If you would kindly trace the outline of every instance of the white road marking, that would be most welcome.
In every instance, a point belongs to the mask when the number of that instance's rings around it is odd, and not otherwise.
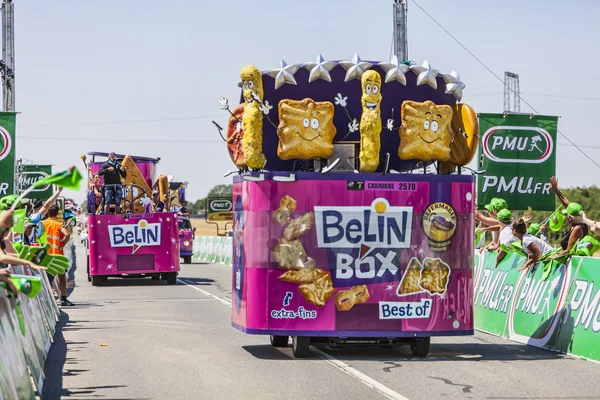
[[[330,355],[320,350],[313,346],[311,346],[311,350],[321,358],[348,375],[356,379],[367,386],[378,392],[387,398],[395,400],[409,400],[408,398],[398,393],[372,378]],[[219,297],[194,285],[191,284],[182,279],[178,279],[178,281],[204,294],[205,295],[226,305],[232,308],[232,302]]]
[[[182,283],[191,288],[202,293],[207,296],[222,303],[223,304],[228,306],[231,307],[232,305],[231,301],[228,301],[213,294],[200,288],[181,279],[178,279],[179,282]]]
[[[343,362],[320,350],[313,346],[310,349],[320,357],[345,373],[360,381],[362,383],[390,399],[399,400],[409,400],[409,399],[394,391],[388,387],[359,371]]]

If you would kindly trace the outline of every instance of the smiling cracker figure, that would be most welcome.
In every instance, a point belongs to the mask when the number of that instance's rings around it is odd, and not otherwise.
[[[240,74],[244,100],[247,105],[244,110],[242,118],[242,123],[244,134],[241,141],[245,161],[247,166],[252,169],[261,169],[265,163],[265,157],[262,151],[263,141],[263,134],[262,130],[263,122],[263,113],[260,109],[258,102],[254,99],[253,94],[257,95],[262,101],[264,96],[261,71],[254,66],[249,65],[243,68]]]
[[[362,114],[360,124],[360,151],[359,155],[361,172],[375,172],[379,164],[380,156],[379,158],[381,143],[380,137],[382,129],[381,112],[380,110],[382,98],[381,91],[381,75],[372,69],[362,74],[361,83],[363,93],[361,98],[362,108]]]
[[[299,159],[306,160],[318,158],[327,159],[333,155],[333,140],[336,134],[336,129],[333,123],[334,111],[334,105],[330,102],[316,102],[309,98],[302,100],[281,100],[278,107],[279,121],[277,132],[279,139],[277,154],[282,160]]]
[[[452,120],[453,111],[451,106],[445,105],[437,105],[428,100],[422,103],[411,101],[403,101],[401,108],[402,125],[399,132],[400,136],[400,143],[398,151],[399,158],[405,160],[438,161],[448,161],[450,158],[450,151],[451,133],[448,128]]]

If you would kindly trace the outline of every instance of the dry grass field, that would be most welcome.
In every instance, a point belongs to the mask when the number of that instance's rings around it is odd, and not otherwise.
[[[200,219],[196,218],[191,220],[192,226],[196,228],[196,236],[217,236],[217,226],[213,223],[209,223],[204,220],[206,219]],[[219,233],[223,235],[226,229],[231,229],[231,223],[227,224],[227,228],[225,228],[225,222],[219,222]]]

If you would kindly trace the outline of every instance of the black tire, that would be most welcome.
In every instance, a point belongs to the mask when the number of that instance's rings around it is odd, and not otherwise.
[[[184,256],[183,259],[184,260],[184,264],[191,264],[192,260],[192,257],[190,256]]]
[[[171,285],[175,285],[177,282],[177,273],[175,272],[166,274],[167,276],[166,275],[167,284]]]
[[[417,338],[415,343],[411,345],[411,352],[414,357],[427,357],[429,353],[430,349],[430,337],[424,337],[420,338]]]
[[[302,358],[307,357],[310,353],[310,337],[304,337],[292,336],[292,348],[293,354],[295,358]]]
[[[98,286],[102,284],[106,279],[105,277],[97,275],[93,276],[92,275],[91,280],[92,286]]]
[[[289,336],[278,336],[270,335],[270,342],[273,347],[283,348],[288,346],[289,338]]]
[[[88,282],[91,282],[92,280],[90,273],[90,263],[89,254],[87,257],[87,276]]]
[[[158,281],[160,279],[160,275],[158,274],[154,275],[152,275],[151,278],[153,281]]]

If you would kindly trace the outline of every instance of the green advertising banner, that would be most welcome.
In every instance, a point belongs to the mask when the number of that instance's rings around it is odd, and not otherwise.
[[[566,265],[555,265],[547,278],[543,280],[543,266],[528,272],[518,272],[517,269],[525,262],[525,258],[512,252],[494,269],[496,254],[487,252],[482,255],[475,253],[474,307],[475,327],[479,330],[504,337],[522,343],[600,361],[600,287],[596,282],[600,282],[600,258],[573,257]]]
[[[233,203],[231,197],[210,197],[206,199],[206,208],[207,212],[206,217],[207,221],[233,221]]]
[[[490,202],[492,198],[504,198],[512,210],[525,210],[529,207],[541,211],[555,211],[555,195],[550,191],[549,178],[555,174],[556,164],[556,142],[558,117],[517,114],[479,114],[479,122],[481,137],[479,148],[479,168],[487,171],[478,177],[478,188],[477,207],[481,208]]]
[[[45,178],[50,175],[52,175],[52,165],[27,165],[23,165],[23,172],[18,178],[17,182],[20,191],[24,191],[39,180]],[[52,196],[53,192],[52,185],[47,185],[34,190],[26,197],[28,198],[46,200]]]
[[[0,197],[14,193],[15,163],[15,127],[16,113],[12,112],[0,112]]]

